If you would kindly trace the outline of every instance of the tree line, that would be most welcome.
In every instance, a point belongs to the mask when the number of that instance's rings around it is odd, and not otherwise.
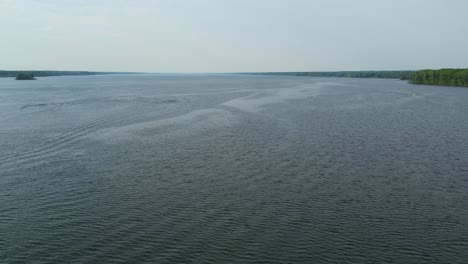
[[[247,73],[243,74],[273,75],[299,76],[320,77],[337,77],[360,78],[373,78],[396,79],[407,80],[412,84],[440,85],[441,86],[453,86],[468,87],[468,69],[441,69],[437,70],[429,70],[407,71],[350,71],[328,72],[269,72]]]
[[[137,72],[103,72],[81,71],[41,71],[33,70],[29,71],[9,70],[0,70],[0,77],[15,77],[19,74],[26,73],[32,74],[36,77],[43,77],[58,76],[79,75],[92,75],[113,74],[132,74]]]
[[[410,83],[415,84],[440,85],[443,86],[453,86],[468,87],[468,69],[441,69],[439,70],[422,70],[411,73],[409,80]]]
[[[297,76],[320,77],[337,77],[358,78],[378,78],[393,79],[397,79],[408,80],[410,75],[411,75],[412,71],[338,71],[336,72],[267,72],[249,73],[247,74],[270,75],[276,75]]]

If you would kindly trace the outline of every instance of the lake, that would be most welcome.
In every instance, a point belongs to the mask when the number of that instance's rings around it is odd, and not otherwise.
[[[40,78],[36,81],[17,81],[0,77],[0,263],[465,263],[468,259],[468,88],[411,85],[399,80],[295,77],[290,76],[220,75],[114,75]]]

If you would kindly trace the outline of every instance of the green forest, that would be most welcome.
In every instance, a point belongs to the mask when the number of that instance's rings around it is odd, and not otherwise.
[[[415,84],[437,85],[446,86],[453,86],[468,87],[468,69],[441,69],[439,70],[422,70],[411,73],[409,80],[410,83]]]

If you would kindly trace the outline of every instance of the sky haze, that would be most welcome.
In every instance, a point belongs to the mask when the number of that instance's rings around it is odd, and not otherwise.
[[[466,15],[468,1],[458,0],[435,1],[431,0],[406,0],[386,1],[364,0],[258,0],[140,0],[136,1],[110,0],[0,0],[0,70],[25,70],[29,69],[111,71],[176,72],[237,72],[260,71],[327,71],[350,70],[405,70],[452,67],[468,67],[468,20]]]

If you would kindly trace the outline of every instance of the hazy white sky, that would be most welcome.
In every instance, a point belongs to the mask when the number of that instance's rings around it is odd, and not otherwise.
[[[35,69],[170,72],[290,71],[381,70],[414,69],[452,67],[468,67],[468,0],[239,0],[0,0],[0,69]]]

